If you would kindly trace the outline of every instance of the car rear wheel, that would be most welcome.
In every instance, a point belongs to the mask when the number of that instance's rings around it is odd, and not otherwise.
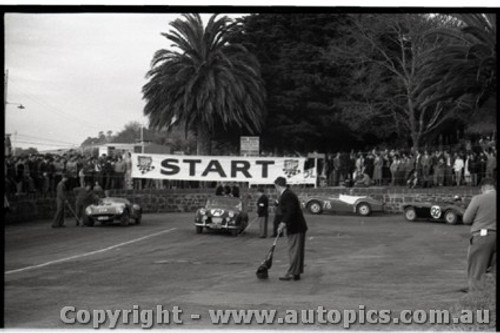
[[[369,204],[367,203],[359,203],[357,207],[357,213],[362,216],[367,216],[371,214],[371,208]]]
[[[123,226],[128,226],[129,224],[130,216],[128,210],[125,210],[120,219],[120,224]]]
[[[445,212],[444,219],[447,224],[451,224],[453,225],[457,224],[458,220],[458,217],[455,211],[451,210],[449,210]]]
[[[318,214],[322,213],[322,207],[320,202],[315,200],[316,201],[311,201],[308,205],[308,209],[310,213],[314,214]]]
[[[203,231],[203,227],[199,226],[196,226],[195,229],[197,234],[201,234]]]
[[[406,220],[412,222],[416,220],[417,216],[416,211],[414,207],[406,207],[404,211],[404,215]]]

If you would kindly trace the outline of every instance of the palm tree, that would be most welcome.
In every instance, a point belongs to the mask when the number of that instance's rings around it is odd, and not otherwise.
[[[476,109],[496,91],[496,14],[455,14],[447,16],[453,18],[451,21],[456,27],[441,28],[434,31],[429,35],[433,38],[437,36],[447,41],[441,46],[437,47],[431,51],[426,59],[424,67],[429,76],[422,85],[422,89],[419,94],[419,101],[424,106],[451,101],[458,102]]]
[[[265,117],[264,101],[265,93],[257,59],[240,44],[232,44],[227,41],[228,35],[233,27],[232,20],[226,17],[219,18],[213,14],[205,28],[199,14],[186,14],[169,24],[174,28],[162,35],[172,42],[175,50],[158,50],[153,57],[151,68],[147,74],[149,81],[143,88],[143,95],[146,102],[144,114],[149,117],[150,126],[157,129],[169,129],[178,125],[184,126],[184,132],[193,131],[197,137],[197,154],[209,156],[211,148],[210,140],[216,125],[222,124],[224,130],[235,126],[251,134],[257,133],[261,130]]]

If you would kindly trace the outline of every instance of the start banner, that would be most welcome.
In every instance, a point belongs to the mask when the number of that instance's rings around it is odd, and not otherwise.
[[[246,182],[253,184],[272,184],[277,177],[281,176],[286,178],[288,184],[316,184],[316,173],[304,169],[306,158],[284,157],[250,157],[228,156],[189,156],[154,154],[140,154],[134,153],[132,157],[132,178],[198,181],[223,181]]]

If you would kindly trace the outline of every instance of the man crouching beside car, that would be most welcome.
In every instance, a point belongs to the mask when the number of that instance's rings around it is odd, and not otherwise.
[[[87,182],[83,187],[76,188],[73,190],[77,192],[76,199],[76,212],[77,218],[76,225],[84,226],[84,216],[85,208],[90,205],[96,203],[99,199],[98,195],[93,192],[91,184]]]

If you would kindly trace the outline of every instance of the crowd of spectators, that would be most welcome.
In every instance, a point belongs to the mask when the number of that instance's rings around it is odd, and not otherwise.
[[[407,186],[412,187],[449,186],[462,185],[477,186],[484,177],[496,177],[496,144],[494,140],[481,139],[474,146],[470,142],[452,149],[426,148],[419,150],[373,149],[367,152],[340,152],[329,156],[319,174],[325,178],[328,186],[344,185],[349,186]],[[110,156],[85,156],[76,152],[72,152],[63,155],[51,154],[32,154],[28,156],[6,156],[5,161],[5,195],[19,195],[25,193],[36,193],[44,196],[53,193],[63,174],[68,175],[67,189],[71,190],[77,187],[83,187],[85,183],[89,183],[94,187],[104,190],[109,190],[154,188],[158,189],[178,187],[204,186],[196,182],[183,182],[146,179],[132,179],[131,175],[132,167],[131,154],[127,152]]]
[[[477,186],[483,178],[488,177],[496,178],[496,144],[495,140],[481,139],[474,145],[469,141],[452,149],[432,148],[400,150],[392,149],[374,149],[365,153],[361,152],[337,153],[328,158],[323,173],[328,185],[333,186],[345,185],[350,186],[406,186],[411,187],[454,186],[466,185],[471,186]]]
[[[133,189],[133,183],[131,175],[131,153],[119,154],[112,156],[103,155],[99,157],[85,156],[78,153],[68,153],[63,155],[51,154],[31,154],[27,156],[9,156],[5,158],[5,194],[10,195],[18,195],[28,193],[34,193],[42,195],[47,195],[55,192],[57,185],[65,173],[68,177],[66,188],[72,190],[77,187],[83,187],[85,183],[90,183],[92,187],[100,188],[104,190],[117,189]]]

